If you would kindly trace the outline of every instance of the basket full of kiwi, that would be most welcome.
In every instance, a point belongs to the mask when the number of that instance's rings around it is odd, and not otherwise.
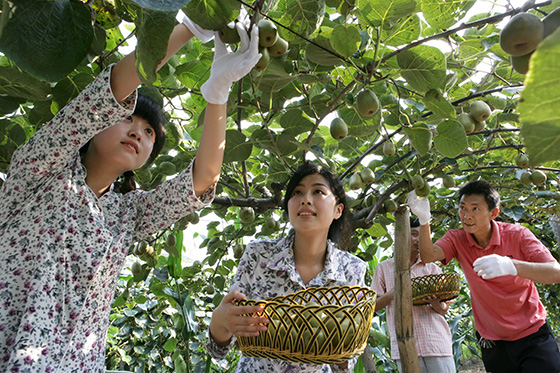
[[[264,311],[250,316],[264,316],[268,318],[267,330],[254,337],[237,337],[237,343],[244,356],[280,360],[310,364],[330,364],[343,362],[361,354],[366,346],[372,319],[375,310],[376,292],[366,287],[354,286],[340,286],[336,287],[313,287],[294,293],[263,300],[242,299],[236,303],[241,306],[249,305],[254,306],[261,305]]]

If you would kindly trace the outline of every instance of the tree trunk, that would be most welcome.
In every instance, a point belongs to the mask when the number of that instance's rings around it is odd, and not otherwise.
[[[364,351],[361,355],[365,370],[366,373],[378,373],[374,359],[369,345],[367,345]]]
[[[404,206],[398,209],[395,213],[396,222],[395,225],[395,252],[394,256],[395,272],[395,321],[396,335],[399,349],[402,368],[404,373],[415,373],[419,372],[419,366],[413,329],[412,300],[412,292],[410,274],[410,230],[409,211],[408,207]]]

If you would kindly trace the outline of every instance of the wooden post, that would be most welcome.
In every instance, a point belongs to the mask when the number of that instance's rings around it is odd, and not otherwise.
[[[419,373],[419,365],[416,348],[413,328],[412,301],[412,293],[410,273],[410,232],[409,209],[407,206],[401,206],[395,213],[395,251],[394,255],[395,273],[395,293],[394,297],[395,305],[395,324],[396,334],[400,355],[402,370],[405,373]]]

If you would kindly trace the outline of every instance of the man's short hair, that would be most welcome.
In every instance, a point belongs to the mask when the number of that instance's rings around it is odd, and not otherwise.
[[[459,189],[458,195],[459,203],[463,196],[478,195],[482,195],[485,199],[487,203],[489,210],[490,211],[496,208],[499,208],[500,202],[500,198],[499,194],[495,188],[491,186],[488,182],[482,180],[478,180],[467,183]]]
[[[420,224],[419,219],[412,217],[410,217],[410,228],[415,228],[420,226]]]

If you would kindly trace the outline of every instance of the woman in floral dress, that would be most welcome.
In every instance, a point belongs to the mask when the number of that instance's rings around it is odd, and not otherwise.
[[[218,38],[210,77],[200,90],[208,103],[202,136],[196,158],[182,173],[151,191],[132,190],[124,194],[113,189],[113,183],[125,172],[130,180],[130,171],[142,167],[147,160],[153,160],[159,151],[165,135],[158,112],[150,109],[149,101],[137,98],[136,89],[140,82],[136,72],[134,54],[107,68],[69,104],[14,153],[7,177],[0,191],[0,372],[104,372],[106,335],[115,287],[131,244],[164,229],[185,215],[210,203],[220,171],[225,143],[226,103],[230,85],[246,74],[259,59],[257,28],[253,31],[251,43],[246,32],[238,26],[243,42],[237,53],[229,53]],[[187,19],[175,27],[170,37],[167,54],[161,65],[194,35],[202,39],[204,32]],[[129,189],[134,189],[134,183],[129,181]]]
[[[231,348],[237,336],[255,336],[266,330],[267,317],[248,317],[242,315],[262,311],[260,306],[236,306],[234,302],[239,299],[264,299],[292,293],[314,286],[336,286],[351,285],[364,286],[366,264],[355,256],[336,248],[335,243],[341,233],[346,213],[346,198],[343,185],[330,171],[320,166],[304,162],[294,174],[288,184],[284,200],[284,206],[295,233],[281,239],[268,239],[253,241],[249,243],[241,259],[229,293],[215,310],[210,324],[208,350],[214,358],[224,358]],[[293,363],[284,361],[241,356],[235,372],[348,372],[353,370],[354,359],[341,364],[329,365],[314,365]]]

